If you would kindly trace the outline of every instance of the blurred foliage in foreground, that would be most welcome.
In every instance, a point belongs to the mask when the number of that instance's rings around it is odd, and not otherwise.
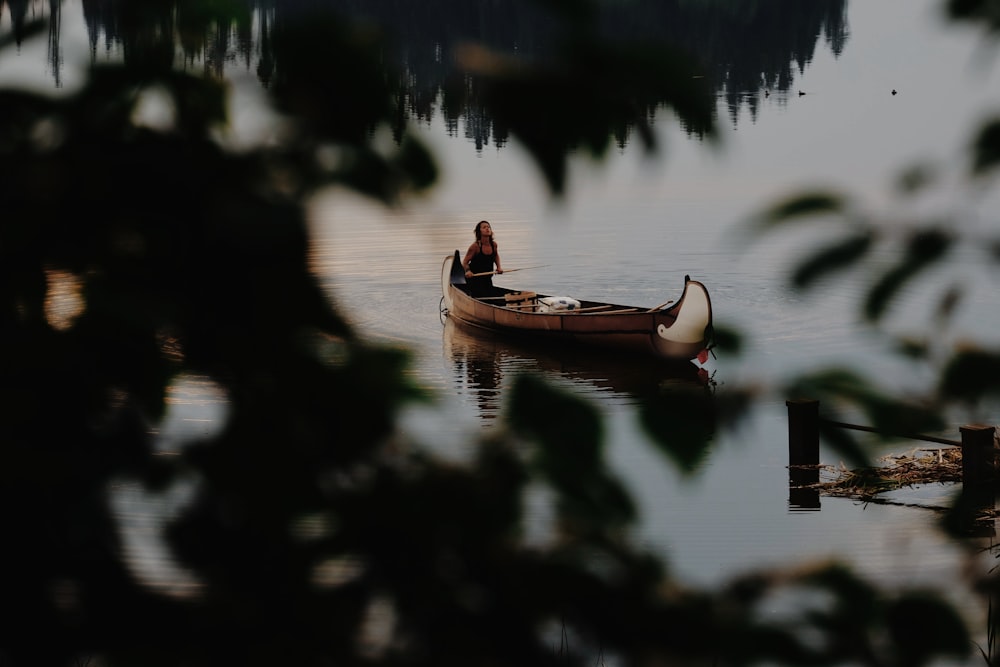
[[[600,419],[592,406],[527,377],[515,387],[508,429],[478,444],[468,464],[436,460],[393,428],[400,406],[422,397],[407,381],[405,353],[366,345],[325,300],[309,270],[304,205],[316,189],[337,182],[386,201],[433,184],[436,172],[429,152],[405,134],[389,147],[374,139],[393,122],[392,86],[376,72],[366,38],[315,16],[306,27],[281,26],[273,57],[288,64],[272,87],[273,105],[288,121],[280,142],[237,151],[226,147],[226,93],[219,82],[176,72],[157,58],[96,69],[81,92],[57,98],[10,90],[0,91],[0,314],[3,447],[0,584],[9,621],[0,628],[0,665],[570,665],[629,664],[922,665],[942,656],[968,656],[970,636],[956,612],[926,590],[884,591],[836,565],[749,574],[716,591],[687,590],[655,556],[628,541],[634,511],[629,491],[605,463]],[[466,52],[471,78],[496,90],[495,105],[553,179],[570,144],[589,146],[599,157],[649,81],[635,74],[677,72],[669,55],[601,57],[602,65],[629,69],[614,88],[582,86],[572,67],[562,91],[602,99],[594,114],[553,129],[517,105],[532,90],[551,91],[560,74],[508,63],[485,52]],[[110,498],[124,487],[162,493],[192,489],[164,534],[166,548],[194,585],[181,592],[146,585],[137,576]],[[172,385],[186,377],[208,378],[227,398],[225,423],[175,456],[158,456],[154,440]],[[668,455],[684,466],[696,460],[706,433],[678,442],[652,412],[646,422]],[[675,90],[677,113],[710,128],[709,103],[688,85]],[[941,253],[934,236],[915,245],[883,292]],[[526,534],[525,505],[540,494],[553,509],[548,532],[541,538]],[[579,431],[553,430],[544,422],[550,408],[578,415]],[[150,123],[140,109],[150,94],[167,103],[169,118]],[[795,613],[778,619],[763,610],[776,598],[794,601]],[[839,379],[857,401],[875,396]],[[691,397],[687,413],[715,409]]]

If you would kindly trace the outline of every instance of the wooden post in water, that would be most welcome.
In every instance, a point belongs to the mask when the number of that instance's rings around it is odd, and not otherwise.
[[[810,399],[797,399],[785,401],[788,413],[789,473],[789,504],[791,508],[813,510],[820,507],[818,489],[807,487],[819,483],[819,432],[818,401]]]
[[[983,522],[978,520],[979,516],[995,507],[995,491],[992,483],[995,477],[995,447],[994,440],[995,426],[977,425],[960,426],[962,457],[962,474],[963,480],[956,518],[960,522],[959,527],[970,534],[980,536],[994,536],[995,529],[992,521]]]
[[[788,412],[789,452],[789,466],[818,465],[819,461],[819,420],[818,413],[819,401],[810,399],[797,399],[786,401]]]
[[[994,462],[994,439],[995,427],[984,425],[967,425],[960,428],[962,448],[962,464],[963,484],[968,487],[982,485],[991,475]]]

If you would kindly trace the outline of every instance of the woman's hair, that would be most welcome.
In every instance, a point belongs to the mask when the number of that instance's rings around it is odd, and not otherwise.
[[[474,232],[476,240],[481,242],[481,234],[480,227],[483,223],[490,224],[488,220],[482,220],[477,222],[474,228]],[[494,246],[496,245],[494,236],[491,236],[491,242]]]

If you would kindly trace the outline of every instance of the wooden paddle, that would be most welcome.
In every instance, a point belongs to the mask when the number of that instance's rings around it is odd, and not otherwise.
[[[504,270],[504,273],[516,272],[522,270],[538,268],[543,268],[549,265],[536,265],[538,266],[524,267]],[[471,277],[478,277],[491,275],[495,275],[498,273],[495,271],[491,271],[489,272],[484,272],[472,274]]]

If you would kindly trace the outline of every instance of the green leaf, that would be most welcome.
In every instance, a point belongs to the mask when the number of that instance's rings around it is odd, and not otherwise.
[[[820,440],[834,452],[845,459],[850,466],[854,467],[865,468],[871,465],[871,458],[863,448],[852,431],[821,421],[819,428]]]
[[[714,436],[716,420],[714,398],[711,393],[699,387],[666,387],[657,395],[647,398],[640,407],[641,424],[661,451],[683,472],[691,473],[705,457]]]
[[[838,270],[845,269],[862,259],[872,244],[873,238],[872,233],[865,232],[850,237],[821,250],[800,264],[794,273],[792,279],[793,285],[797,288],[804,289],[812,286],[824,276]]]
[[[399,170],[408,183],[418,190],[422,190],[430,187],[435,183],[439,175],[437,165],[431,152],[424,144],[413,137],[408,135],[401,145],[396,163]]]
[[[829,401],[842,397],[852,397],[873,391],[872,385],[858,374],[844,368],[835,368],[823,370],[800,376],[793,381],[784,391],[785,395],[791,398],[803,397],[823,401]]]
[[[1000,119],[989,122],[982,127],[973,147],[973,174],[981,174],[994,168],[1000,163]]]
[[[879,396],[870,396],[861,406],[870,421],[870,425],[881,433],[886,438],[900,435],[933,433],[946,428],[947,424],[941,416],[925,405],[911,403],[898,399]]]
[[[994,32],[1000,29],[1000,16],[997,12],[997,0],[949,0],[947,6],[948,14],[952,19],[962,21],[981,21],[985,23],[985,28]]]
[[[914,165],[904,170],[899,176],[898,180],[895,185],[897,190],[902,194],[909,195],[915,194],[929,187],[936,180],[936,175],[932,167],[925,165]]]
[[[517,378],[511,396],[507,419],[515,432],[534,441],[537,445],[532,456],[534,469],[550,484],[556,493],[561,517],[568,525],[596,530],[624,524],[634,520],[635,512],[633,501],[619,481],[612,476],[603,458],[603,424],[595,408],[569,392],[553,388],[535,375],[525,374]]]
[[[764,229],[768,229],[805,218],[821,215],[843,213],[846,204],[844,198],[834,193],[817,191],[818,192],[804,193],[795,197],[778,203],[758,216],[757,225]]]
[[[188,136],[197,137],[209,129],[224,126],[228,121],[228,113],[226,99],[226,88],[219,82],[205,77],[196,77],[186,73],[171,72],[165,79],[165,83],[169,86],[177,112],[177,127]]]
[[[908,244],[903,257],[899,263],[885,272],[868,293],[864,306],[864,315],[868,320],[877,321],[882,317],[892,301],[912,279],[944,257],[950,247],[953,240],[952,236],[939,229],[932,229],[917,233]]]
[[[929,341],[923,338],[911,337],[905,337],[898,339],[895,343],[895,349],[901,355],[907,358],[915,360],[924,360],[929,357],[931,347]]]
[[[844,565],[837,564],[809,572],[803,578],[803,582],[829,592],[833,597],[835,603],[833,614],[842,621],[851,622],[861,628],[873,621],[879,609],[879,594],[875,588]]]
[[[960,351],[950,359],[941,374],[939,388],[939,392],[945,399],[971,402],[975,402],[989,395],[1000,395],[1000,353],[986,350],[973,349]]]
[[[718,325],[713,325],[712,338],[714,345],[713,349],[737,355],[742,350],[743,340],[741,333],[735,329]]]
[[[942,322],[946,322],[952,318],[957,308],[961,303],[965,292],[959,285],[953,285],[942,293],[935,309],[935,317]]]
[[[925,665],[943,656],[964,657],[969,655],[971,648],[971,638],[963,621],[954,609],[933,594],[912,590],[889,604],[886,613],[887,629],[896,649],[898,664],[913,666]]]

